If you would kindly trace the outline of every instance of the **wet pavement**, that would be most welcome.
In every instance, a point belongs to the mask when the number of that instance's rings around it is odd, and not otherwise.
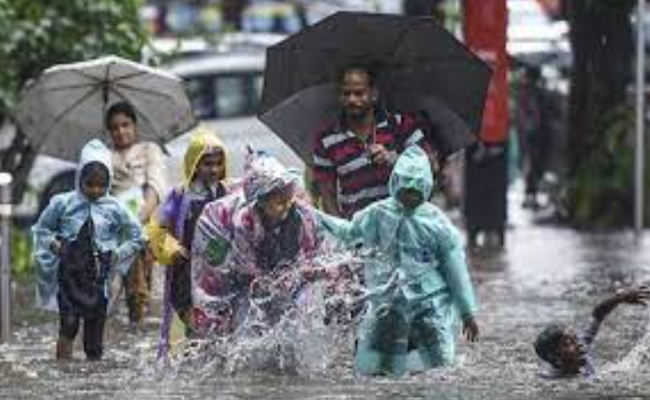
[[[481,306],[479,318],[482,336],[480,343],[468,344],[459,339],[459,359],[456,367],[400,379],[368,379],[355,377],[350,368],[344,344],[338,344],[341,363],[323,368],[298,369],[298,374],[286,374],[255,372],[226,373],[211,363],[182,363],[173,368],[160,368],[155,361],[157,318],[152,318],[144,334],[129,333],[122,316],[112,319],[108,325],[105,361],[97,363],[75,362],[60,364],[52,360],[57,325],[55,317],[40,313],[23,304],[17,309],[13,343],[0,346],[0,399],[175,399],[265,400],[382,399],[445,400],[450,399],[650,399],[650,337],[645,337],[650,318],[648,310],[634,306],[620,306],[604,324],[596,341],[595,361],[598,372],[596,378],[550,381],[541,379],[532,344],[536,335],[545,324],[554,321],[580,324],[586,322],[594,305],[618,288],[650,281],[650,236],[637,241],[630,232],[592,233],[535,223],[534,213],[518,208],[520,199],[514,194],[511,199],[511,225],[507,233],[506,249],[501,252],[483,250],[471,254],[472,273]],[[76,358],[82,359],[81,347],[76,347]],[[332,349],[321,347],[323,353]]]

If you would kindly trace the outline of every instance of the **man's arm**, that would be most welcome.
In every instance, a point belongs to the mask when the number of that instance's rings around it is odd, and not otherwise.
[[[337,188],[336,181],[324,181],[319,183],[319,187],[321,196],[321,203],[323,211],[330,214],[341,218],[342,214],[338,205],[337,194]]]

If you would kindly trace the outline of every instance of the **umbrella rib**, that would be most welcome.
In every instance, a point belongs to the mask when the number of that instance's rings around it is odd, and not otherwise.
[[[137,71],[135,72],[115,77],[114,81],[112,82],[117,82],[134,78],[139,76],[148,74],[150,72],[144,71]]]
[[[63,118],[66,115],[72,110],[82,103],[87,99],[93,95],[100,88],[96,87],[90,90],[76,101],[70,106],[57,115],[54,119],[50,128],[58,124]],[[43,143],[48,137],[44,137],[41,143]]]
[[[412,24],[408,24],[406,28],[401,32],[395,42],[395,45],[391,52],[392,53],[390,59],[395,59],[395,57],[400,46],[400,45],[404,39],[405,36],[413,29],[413,25]]]
[[[72,90],[84,88],[93,87],[93,88],[97,86],[99,82],[91,82],[93,83],[77,84],[64,86],[56,87],[50,87],[46,88],[47,91],[58,92],[56,91]]]
[[[115,83],[114,87],[117,91],[117,89],[126,89],[132,91],[150,95],[153,96],[158,96],[169,99],[174,104],[174,96],[158,91],[150,89],[142,88],[135,86],[127,84],[121,83]]]
[[[72,72],[76,74],[80,75],[96,83],[101,83],[102,81],[101,79],[87,73],[83,70],[77,70],[71,69],[66,71]]]

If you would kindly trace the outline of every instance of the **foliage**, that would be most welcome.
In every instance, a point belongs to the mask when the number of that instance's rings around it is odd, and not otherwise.
[[[30,276],[33,273],[31,255],[32,248],[28,232],[17,227],[13,227],[11,237],[11,261],[12,259],[11,267],[12,277],[20,279]]]
[[[0,0],[0,59],[2,63],[0,70],[0,112],[12,110],[17,101],[19,90],[25,81],[36,76],[44,69],[54,64],[84,60],[107,54],[117,54],[128,58],[139,59],[141,48],[146,38],[145,33],[139,21],[138,11],[142,0],[49,0],[45,1],[23,0]]]
[[[631,135],[634,131],[634,112],[627,107],[620,107],[609,112],[600,117],[596,124],[600,129],[597,145],[590,151],[584,153],[584,157],[570,183],[568,190],[570,219],[577,225],[581,227],[619,227],[631,224],[633,216],[634,186],[633,178],[634,174],[634,148]],[[650,207],[646,207],[646,216]]]

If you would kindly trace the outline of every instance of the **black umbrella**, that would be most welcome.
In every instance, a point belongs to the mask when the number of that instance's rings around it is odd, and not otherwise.
[[[265,79],[259,118],[277,134],[305,161],[310,161],[313,141],[312,137],[339,116],[337,78],[345,67],[353,65],[369,66],[376,74],[382,102],[389,110],[407,112],[426,112],[444,144],[445,148],[452,151],[462,148],[473,142],[480,130],[485,99],[491,74],[489,67],[446,30],[437,25],[431,18],[349,12],[339,12],[267,49]]]

